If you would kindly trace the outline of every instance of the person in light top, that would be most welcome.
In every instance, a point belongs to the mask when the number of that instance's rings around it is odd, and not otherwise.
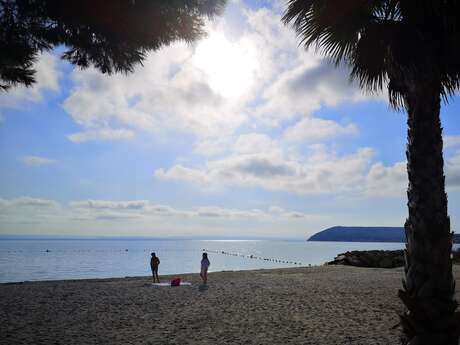
[[[203,280],[203,284],[207,285],[207,275],[208,269],[210,265],[210,262],[208,258],[207,253],[203,253],[202,256],[201,265],[201,269],[200,276],[202,279]]]

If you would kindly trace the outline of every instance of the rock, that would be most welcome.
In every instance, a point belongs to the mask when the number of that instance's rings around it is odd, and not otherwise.
[[[359,267],[391,268],[404,266],[404,254],[403,250],[371,250],[369,251],[352,251],[340,254],[332,261],[327,263],[330,265],[347,265]]]

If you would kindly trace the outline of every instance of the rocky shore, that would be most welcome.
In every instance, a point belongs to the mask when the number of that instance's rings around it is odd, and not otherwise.
[[[394,268],[404,266],[404,250],[371,250],[369,251],[349,251],[345,253],[342,253],[335,257],[333,261],[326,263],[329,265],[342,265],[373,268]]]

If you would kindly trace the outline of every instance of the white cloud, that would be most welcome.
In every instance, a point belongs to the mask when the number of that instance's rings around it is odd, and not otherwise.
[[[206,186],[204,185],[209,185],[211,181],[205,172],[196,169],[184,167],[181,165],[176,165],[171,168],[166,170],[161,168],[154,171],[154,175],[161,179],[173,179],[182,180],[201,185]]]
[[[253,210],[244,210],[230,209],[213,206],[202,206],[204,207],[199,207],[195,209],[195,213],[197,217],[214,218],[233,218],[237,219],[254,218],[259,218],[268,216],[264,211],[255,209]]]
[[[373,150],[369,148],[363,148],[352,154],[339,156],[324,145],[310,145],[308,150],[302,152],[285,145],[280,141],[276,141],[265,135],[252,133],[239,136],[234,145],[227,147],[228,156],[221,158],[210,160],[198,167],[192,167],[176,164],[167,169],[156,169],[155,176],[160,179],[167,180],[178,180],[193,184],[207,190],[218,190],[235,186],[255,186],[266,190],[286,192],[305,195],[314,194],[334,194],[351,195],[365,197],[403,197],[407,188],[407,179],[406,162],[398,162],[388,166],[373,160]],[[445,161],[446,186],[450,188],[460,187],[460,151]]]
[[[276,152],[264,152],[257,154],[234,154],[222,159],[209,161],[204,168],[190,168],[179,165],[175,165],[169,169],[159,169],[155,171],[156,178],[183,180],[209,188],[221,186],[256,186],[264,189],[302,194],[333,193],[352,191],[359,185],[364,182],[365,176],[372,159],[373,153],[372,149],[362,149],[354,154],[338,157],[335,153],[326,151],[323,146],[311,147],[312,153],[308,158],[288,157]]]
[[[448,187],[456,188],[460,187],[460,152],[459,150],[456,154],[446,161],[445,166],[446,183]]]
[[[37,82],[30,87],[20,86],[14,87],[7,91],[0,93],[0,107],[5,107],[17,108],[22,107],[29,102],[33,102],[35,103],[43,101],[43,95],[46,91],[59,92],[59,78],[61,73],[58,68],[58,57],[51,53],[43,53],[38,59],[34,67],[37,72],[35,76]]]
[[[356,135],[358,132],[358,128],[353,124],[342,126],[334,121],[321,119],[312,117],[308,117],[301,120],[294,125],[286,129],[283,134],[283,138],[288,141],[299,142],[308,141],[312,142],[344,135]]]
[[[385,166],[381,163],[376,163],[372,165],[366,177],[365,194],[367,196],[375,196],[379,197],[392,196],[397,196],[404,197],[408,186],[407,166],[406,162],[397,162],[390,166]],[[446,188],[451,189],[460,187],[460,152],[457,152],[455,155],[445,160],[445,164]]]
[[[276,214],[279,214],[284,212],[284,209],[278,206],[273,206],[269,207],[269,212]]]
[[[0,199],[0,209],[13,208],[33,207],[34,208],[53,208],[58,206],[57,202],[53,200],[35,198],[27,196],[17,198],[9,199]]]
[[[24,156],[19,159],[25,164],[31,166],[37,167],[45,165],[48,165],[56,163],[56,160],[51,159],[43,157],[37,156]]]
[[[279,150],[279,145],[277,142],[267,135],[256,133],[247,133],[239,136],[233,146],[233,151],[240,154],[247,154],[263,152],[271,152]]]
[[[35,222],[43,222],[49,225],[59,222],[78,222],[88,222],[93,225],[102,222],[106,224],[113,222],[122,222],[126,225],[138,222],[145,224],[170,224],[178,222],[182,224],[192,222],[199,224],[205,221],[221,220],[227,222],[249,221],[257,223],[279,221],[301,221],[306,222],[318,219],[322,216],[308,214],[297,211],[290,211],[279,208],[279,212],[274,212],[272,208],[266,210],[258,209],[238,209],[213,206],[201,206],[188,209],[179,209],[166,205],[158,205],[145,200],[126,200],[122,201],[104,200],[71,201],[67,206],[60,206],[55,200],[39,199],[28,197],[21,197],[13,199],[0,199],[0,217],[6,216],[9,223],[22,223],[26,221],[31,224]]]
[[[403,196],[406,191],[408,182],[406,164],[405,162],[399,162],[387,167],[381,163],[377,163],[371,166],[366,178],[366,188],[365,193],[369,196]]]
[[[101,140],[105,141],[110,140],[125,140],[133,138],[135,134],[133,131],[125,129],[101,128],[94,130],[89,130],[82,132],[75,133],[67,135],[67,138],[71,141],[75,143],[81,143],[89,141]]]
[[[369,100],[369,97],[364,95],[357,85],[349,83],[348,78],[349,71],[345,69],[338,69],[324,60],[319,60],[310,53],[313,56],[306,62],[299,62],[298,66],[280,74],[274,83],[264,90],[262,96],[263,102],[261,106],[255,109],[255,115],[263,122],[272,126],[279,126],[283,121],[302,116],[310,116],[323,106],[336,106],[343,102],[355,102]]]
[[[157,217],[178,218],[190,217],[194,215],[193,211],[187,210],[179,210],[167,205],[155,205],[150,204],[146,209],[147,214],[150,215]]]
[[[220,154],[239,153],[254,153],[272,151],[280,152],[280,147],[281,143],[278,141],[265,134],[250,132],[238,136],[226,137],[220,137],[212,138],[198,142],[194,149],[194,152],[206,156],[212,156]]]
[[[106,76],[92,69],[81,71],[76,69],[72,75],[74,86],[63,107],[85,131],[71,135],[69,139],[80,142],[89,138],[96,140],[105,138],[96,134],[100,129],[121,126],[133,131],[152,131],[166,136],[171,130],[193,135],[195,153],[210,155],[219,154],[236,139],[235,133],[243,127],[280,126],[285,122],[299,117],[308,118],[323,105],[335,106],[342,102],[355,102],[368,99],[355,84],[348,84],[348,71],[336,68],[310,51],[300,49],[294,32],[282,24],[280,14],[268,9],[251,10],[241,6],[241,20],[232,21],[228,16],[208,25],[209,37],[193,46],[178,43],[150,54],[142,67],[137,67],[133,74]],[[341,126],[333,122],[321,124],[334,126],[333,130],[343,134],[355,131],[353,125]],[[115,137],[126,138],[128,134]]]
[[[80,201],[72,202],[70,205],[77,208],[96,209],[108,209],[117,210],[124,209],[133,210],[144,209],[148,205],[148,201],[144,200],[115,201],[97,200],[88,200],[84,201]]]
[[[444,148],[448,148],[455,147],[460,145],[460,136],[450,135],[451,136],[447,135],[449,136],[444,136],[443,140]]]
[[[224,136],[218,137],[207,138],[197,141],[194,146],[194,153],[201,155],[208,156],[212,156],[224,153],[229,149],[233,143],[234,138],[229,136]]]
[[[304,213],[295,211],[288,211],[280,207],[276,206],[272,206],[269,208],[269,212],[280,217],[289,219],[296,219],[309,218],[312,217]]]
[[[193,65],[191,58],[193,54],[193,48],[184,44],[178,44],[149,55],[142,67],[138,67],[134,73],[127,75],[104,76],[95,70],[73,71],[75,86],[70,96],[64,103],[64,109],[71,115],[75,122],[85,128],[93,131],[117,123],[135,130],[161,133],[174,130],[189,132],[199,137],[208,137],[231,132],[241,124],[245,117],[239,104],[239,99],[225,98],[212,89],[202,71]]]
[[[182,218],[186,217],[191,218],[221,218],[238,220],[247,219],[274,219],[309,218],[313,216],[297,211],[288,211],[281,208],[277,208],[271,207],[266,211],[258,209],[243,210],[239,209],[226,208],[215,206],[201,206],[192,208],[188,210],[182,210],[166,205],[153,204],[146,200],[129,200],[123,201],[101,200],[87,200],[85,201],[74,201],[69,204],[73,214],[77,214],[77,219],[92,219],[107,220],[111,218],[116,219],[149,217],[172,218],[170,217]]]
[[[89,218],[90,221],[91,219],[98,220],[107,221],[134,220],[139,219],[143,217],[141,214],[137,213],[127,213],[115,212],[109,211],[111,212],[104,212],[96,214]]]

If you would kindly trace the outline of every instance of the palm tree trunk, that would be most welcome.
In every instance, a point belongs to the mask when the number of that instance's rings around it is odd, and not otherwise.
[[[445,178],[443,172],[442,139],[442,130],[440,122],[440,84],[432,80],[417,79],[406,83],[406,94],[405,99],[408,116],[407,168],[409,181],[408,192],[407,190],[409,216],[405,223],[406,241],[406,253],[405,277],[403,281],[403,289],[397,293],[407,308],[405,314],[401,316],[401,321],[406,338],[404,342],[411,345],[419,344],[440,345],[458,345],[459,337],[459,324],[456,319],[455,282],[453,278],[451,254],[452,248],[452,235],[450,231],[450,222],[447,212],[447,196],[445,192]]]

